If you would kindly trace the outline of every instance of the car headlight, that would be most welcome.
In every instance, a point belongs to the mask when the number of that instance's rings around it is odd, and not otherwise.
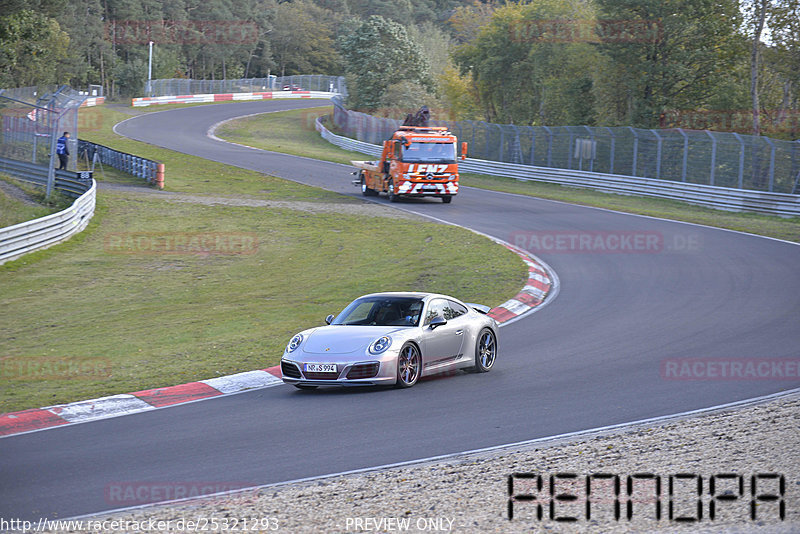
[[[369,348],[369,352],[372,354],[379,354],[383,352],[388,349],[391,344],[391,338],[387,336],[383,336],[377,340],[372,343]]]
[[[290,341],[285,350],[290,353],[294,351],[299,347],[303,340],[303,336],[300,334],[296,334]]]

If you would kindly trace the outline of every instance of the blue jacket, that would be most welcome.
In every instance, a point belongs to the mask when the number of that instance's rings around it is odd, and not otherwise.
[[[56,151],[57,154],[62,154],[69,155],[67,144],[67,139],[64,135],[57,140]]]

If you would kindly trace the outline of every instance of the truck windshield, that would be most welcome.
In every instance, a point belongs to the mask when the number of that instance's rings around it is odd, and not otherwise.
[[[429,143],[413,142],[408,146],[402,148],[402,161],[410,163],[440,163],[444,164],[455,163],[456,159],[455,143]]]

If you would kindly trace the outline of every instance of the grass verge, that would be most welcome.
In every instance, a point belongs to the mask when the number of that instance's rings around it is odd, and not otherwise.
[[[466,173],[461,175],[461,184],[468,186],[584,205],[747,232],[796,242],[800,242],[800,218],[786,218],[759,214],[730,212],[697,206],[682,202],[663,199],[620,195],[540,182],[522,181],[509,178]],[[345,151],[327,142],[314,131],[313,122],[315,117],[331,113],[331,106],[303,110],[275,113],[239,119],[225,124],[217,130],[217,135],[231,141],[278,152],[303,155],[346,164],[350,161],[369,158],[362,154]],[[299,151],[307,146],[305,154]]]
[[[104,116],[106,127],[85,136],[102,144],[166,162],[170,188],[203,195],[256,197],[284,201],[281,208],[197,204],[156,192],[122,193],[101,190],[95,217],[85,231],[64,243],[0,266],[0,413],[188,382],[276,365],[289,336],[300,329],[321,324],[325,315],[341,310],[355,296],[378,290],[425,290],[449,293],[469,301],[496,305],[514,295],[525,281],[527,270],[514,253],[466,230],[423,221],[359,215],[359,200],[205,160],[188,157],[139,142],[118,138],[110,130],[114,120],[127,116],[109,109],[91,108]],[[250,244],[235,254],[221,245],[183,253],[154,250],[154,243],[207,238],[218,244],[218,235]]]

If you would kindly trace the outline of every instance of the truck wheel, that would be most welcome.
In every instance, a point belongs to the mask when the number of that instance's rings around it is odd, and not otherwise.
[[[365,196],[374,196],[377,194],[374,190],[367,187],[365,177],[363,173],[362,173],[360,179],[361,177],[361,187],[362,195]]]
[[[388,198],[390,202],[397,202],[399,199],[398,195],[395,194],[395,188],[394,183],[392,179],[390,179],[388,183]]]
[[[446,196],[442,196],[441,198],[443,203],[447,204],[451,202],[452,200],[452,196],[450,195]]]

